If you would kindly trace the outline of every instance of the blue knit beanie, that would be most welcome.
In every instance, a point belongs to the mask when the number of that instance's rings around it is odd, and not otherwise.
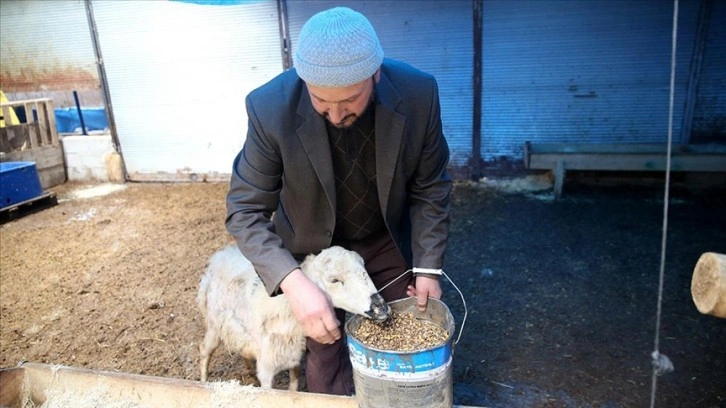
[[[359,83],[373,76],[383,62],[383,51],[375,31],[366,17],[350,8],[337,7],[314,14],[304,25],[299,35],[297,50],[295,56],[294,65],[300,78],[311,85],[322,87],[344,87]]]

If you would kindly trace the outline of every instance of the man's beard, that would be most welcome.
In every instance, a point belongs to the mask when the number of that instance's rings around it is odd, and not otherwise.
[[[337,123],[333,123],[330,119],[329,115],[326,111],[322,116],[335,127],[338,128],[348,128],[352,126],[358,118],[366,113],[368,109],[372,109],[375,92],[372,92],[369,99],[365,109],[362,111],[360,116],[354,113],[351,113],[345,116],[341,121]]]
[[[330,119],[329,115],[327,112],[323,114],[324,118],[330,122],[334,127],[339,128],[348,128],[352,126],[358,118],[358,115],[354,113],[349,114],[343,118],[339,123],[333,123]]]

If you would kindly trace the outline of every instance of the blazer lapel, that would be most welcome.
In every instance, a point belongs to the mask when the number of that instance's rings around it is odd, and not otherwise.
[[[390,190],[402,141],[406,118],[395,110],[401,101],[401,96],[382,71],[379,83],[376,86],[376,94],[379,102],[376,106],[375,117],[376,147],[376,167],[379,199],[383,214],[386,214]],[[326,194],[331,208],[335,212],[336,204],[336,195],[331,154],[324,119],[314,109],[305,88],[302,93],[297,110],[299,123],[296,131],[305,151]]]
[[[377,97],[379,102],[376,106],[375,126],[376,138],[376,164],[378,192],[383,215],[387,214],[387,206],[393,177],[398,161],[398,157],[402,141],[406,118],[395,110],[401,101],[401,97],[397,90],[393,87],[386,75],[382,72],[376,88]]]
[[[332,161],[326,127],[324,120],[313,108],[306,88],[304,88],[298,105],[297,111],[299,123],[296,130],[298,136],[319,180],[325,192],[332,210],[335,212],[336,204],[336,195]]]

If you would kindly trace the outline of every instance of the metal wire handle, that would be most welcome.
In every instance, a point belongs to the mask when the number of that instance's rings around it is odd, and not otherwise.
[[[462,320],[461,326],[455,344],[458,344],[463,331],[468,313],[466,302],[463,294],[456,284],[452,281],[450,277],[442,270],[442,275],[446,277],[447,279],[457,291],[461,298],[464,309],[464,316]],[[412,269],[408,269],[401,274],[390,282],[377,291],[380,292],[404,276],[408,273],[413,271]]]

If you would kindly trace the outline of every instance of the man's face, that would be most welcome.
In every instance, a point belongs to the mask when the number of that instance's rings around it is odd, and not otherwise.
[[[370,78],[360,83],[341,88],[329,88],[307,85],[308,90],[314,109],[323,116],[335,126],[341,128],[349,127],[362,115],[372,98],[374,89],[374,83],[377,83],[380,77],[380,69]]]

